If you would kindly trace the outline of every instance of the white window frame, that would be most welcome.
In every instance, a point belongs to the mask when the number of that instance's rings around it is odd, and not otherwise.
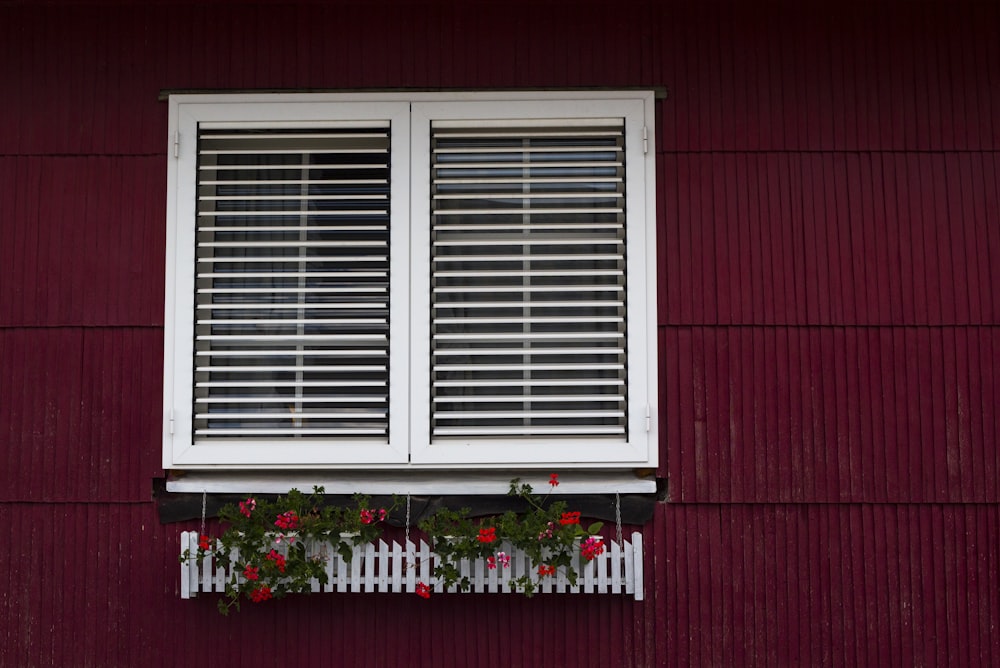
[[[359,469],[369,470],[472,469],[588,468],[627,469],[656,467],[658,460],[655,217],[654,99],[651,91],[572,91],[568,92],[477,93],[265,94],[171,95],[169,120],[164,369],[163,466],[167,469]],[[431,443],[427,418],[429,334],[429,129],[431,120],[614,117],[625,117],[627,244],[628,439],[482,439]],[[306,127],[324,123],[387,120],[391,122],[390,317],[390,399],[389,438],[387,444],[337,441],[335,446],[242,438],[237,443],[193,442],[191,435],[195,199],[198,124],[232,127]]]

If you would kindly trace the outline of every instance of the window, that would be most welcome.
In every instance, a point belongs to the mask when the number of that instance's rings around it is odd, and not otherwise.
[[[164,467],[169,468],[468,468],[562,466],[634,468],[656,464],[655,226],[653,204],[652,93],[609,93],[190,95],[171,96],[164,394]]]

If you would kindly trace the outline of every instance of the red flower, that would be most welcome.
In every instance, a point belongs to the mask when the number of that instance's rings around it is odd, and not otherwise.
[[[279,572],[284,573],[286,568],[286,559],[283,555],[279,554],[276,550],[272,549],[268,555],[267,554],[265,558],[270,561],[274,562]]]
[[[479,543],[493,543],[496,539],[496,529],[493,527],[486,528],[480,529],[478,539]]]
[[[211,550],[211,538],[206,535],[201,535],[199,539],[199,549],[206,551]]]
[[[578,511],[574,512],[563,512],[559,522],[561,526],[562,525],[579,524],[580,520],[581,513]]]
[[[430,598],[431,590],[429,586],[423,582],[419,582],[416,586],[416,594],[422,598],[426,599]]]
[[[376,521],[384,521],[387,515],[387,511],[383,508],[377,510],[373,509],[364,509],[360,510],[360,521],[364,524],[368,525]]]
[[[600,536],[591,536],[584,541],[581,545],[581,554],[587,561],[591,561],[604,552],[605,552],[605,547]]]
[[[254,581],[259,579],[259,568],[251,565],[247,564],[243,572],[244,577],[248,580]]]
[[[244,501],[239,502],[239,509],[242,514],[247,517],[250,517],[252,512],[256,506],[256,502],[253,497],[249,497]]]
[[[250,595],[252,601],[255,603],[263,602],[271,598],[271,589],[267,586],[260,586],[252,591]]]
[[[290,510],[283,513],[279,514],[274,524],[281,529],[292,530],[298,528],[299,522],[299,518],[297,514],[294,510]]]
[[[550,478],[549,482],[550,486],[554,487],[559,485],[558,477],[558,473],[552,473],[551,475],[550,473]]]
[[[488,556],[486,562],[487,568],[492,570],[497,568],[496,567],[496,558],[493,556]]]
[[[538,574],[543,577],[546,576],[554,575],[557,569],[553,566],[543,564],[538,567]]]

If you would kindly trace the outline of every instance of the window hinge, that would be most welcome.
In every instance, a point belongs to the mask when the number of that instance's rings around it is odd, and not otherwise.
[[[645,425],[647,433],[651,430],[651,407],[647,402],[646,406]]]
[[[169,432],[172,436],[175,432],[175,424],[174,413],[171,409],[168,420],[168,426]]]
[[[179,157],[179,132],[175,130],[173,145],[173,154],[175,158]]]
[[[647,127],[643,126],[642,132],[643,136],[643,153],[644,155],[648,153],[648,134]]]

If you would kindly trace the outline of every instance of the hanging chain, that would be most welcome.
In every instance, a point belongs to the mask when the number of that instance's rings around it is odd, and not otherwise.
[[[411,514],[411,497],[408,492],[406,498],[406,503],[405,532],[405,540],[404,545],[406,545],[408,550],[410,530]]]
[[[622,523],[621,516],[621,507],[620,494],[616,490],[616,496],[615,513],[616,519],[617,541],[620,547],[623,545]]]
[[[199,538],[205,534],[206,515],[207,495],[207,491],[203,490],[202,500],[200,529]]]

